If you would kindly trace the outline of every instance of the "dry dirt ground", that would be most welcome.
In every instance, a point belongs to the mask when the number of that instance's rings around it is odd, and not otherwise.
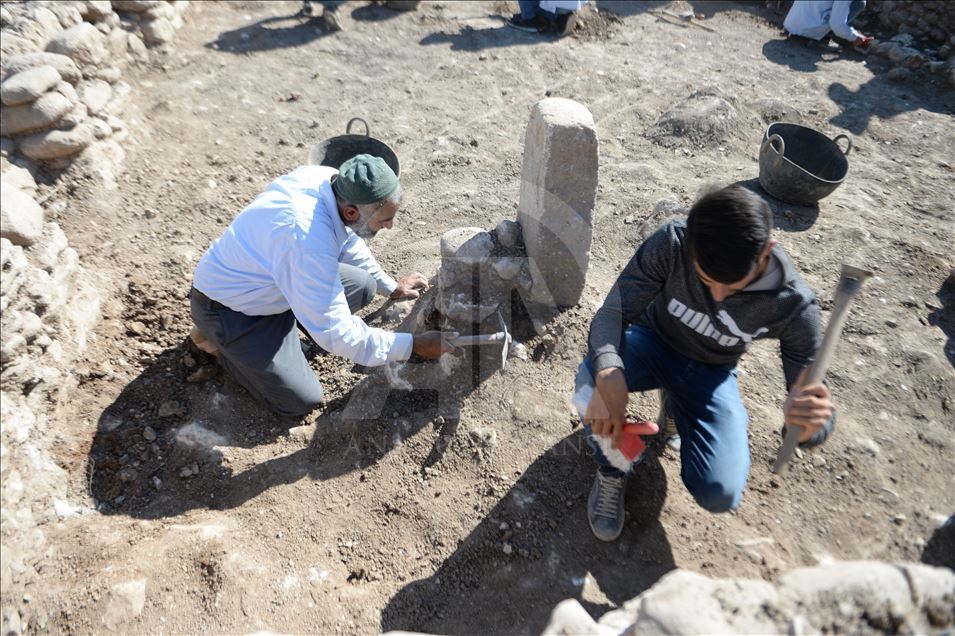
[[[774,578],[783,570],[828,559],[873,559],[954,565],[951,531],[936,528],[954,509],[955,289],[942,286],[955,262],[953,255],[953,98],[927,75],[908,85],[888,82],[883,65],[851,51],[822,51],[780,38],[777,14],[762,3],[694,3],[711,30],[660,21],[648,11],[661,3],[599,3],[600,15],[585,11],[576,36],[559,40],[508,30],[496,14],[514,11],[517,3],[425,2],[417,13],[397,13],[360,1],[343,8],[344,31],[331,34],[294,16],[299,4],[291,2],[194,2],[174,48],[135,73],[127,169],[112,191],[92,182],[65,181],[52,198],[54,215],[110,299],[86,358],[76,364],[82,383],[60,426],[57,459],[71,472],[73,500],[96,508],[50,531],[50,555],[29,600],[34,623],[50,631],[101,632],[114,583],[146,580],[143,613],[115,626],[126,633],[273,632],[360,633],[397,629],[452,633],[536,633],[557,601],[576,596],[596,616],[635,596],[676,566],[711,575]],[[511,360],[502,375],[490,360],[467,361],[443,384],[389,391],[382,376],[320,352],[312,358],[331,402],[304,422],[277,419],[221,372],[206,381],[187,382],[188,376],[215,363],[186,344],[190,274],[202,251],[270,180],[304,162],[312,143],[341,133],[350,117],[361,116],[399,155],[407,198],[398,228],[377,238],[372,248],[389,272],[436,272],[440,234],[458,225],[486,227],[516,216],[525,126],[533,103],[546,96],[572,97],[592,109],[601,141],[592,260],[583,301],[555,318],[541,337],[514,321],[531,357]],[[823,449],[800,457],[784,480],[772,475],[784,394],[777,350],[760,342],[741,363],[741,386],[751,418],[752,475],[739,510],[717,517],[698,508],[680,483],[679,459],[661,448],[638,469],[627,499],[628,522],[620,541],[605,545],[590,536],[584,510],[593,470],[568,400],[590,317],[642,236],[663,220],[650,212],[661,197],[689,203],[705,183],[754,182],[765,118],[788,106],[795,118],[832,136],[845,131],[855,139],[847,182],[816,209],[773,203],[778,235],[828,309],[842,261],[874,270],[853,311],[828,379],[839,409],[838,432]],[[713,88],[736,108],[726,126],[663,146],[646,135],[665,110],[702,88]],[[657,398],[651,394],[632,400],[634,415],[653,417]]]

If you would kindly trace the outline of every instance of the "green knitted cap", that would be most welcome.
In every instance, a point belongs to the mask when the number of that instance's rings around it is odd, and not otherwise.
[[[343,200],[358,205],[364,205],[381,201],[393,193],[398,187],[398,179],[394,172],[383,159],[367,154],[362,154],[351,158],[341,165],[338,177],[333,183],[333,189],[338,197]]]

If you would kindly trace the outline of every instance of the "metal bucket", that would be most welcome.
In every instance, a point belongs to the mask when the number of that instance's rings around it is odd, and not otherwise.
[[[759,154],[759,180],[763,188],[774,197],[790,203],[811,206],[832,193],[843,181],[848,171],[848,155],[852,147],[852,141],[847,135],[841,134],[832,139],[813,129],[796,124],[776,122],[770,125],[766,130]],[[847,144],[844,152],[838,144],[839,139],[845,139]]]
[[[346,127],[346,134],[327,139],[315,145],[311,150],[308,157],[308,164],[328,166],[337,169],[347,160],[359,154],[367,154],[382,158],[396,175],[400,176],[399,162],[395,153],[384,143],[370,136],[370,130],[368,124],[362,119],[357,117],[350,120]],[[360,135],[350,133],[354,122],[359,122],[365,127],[365,135]]]

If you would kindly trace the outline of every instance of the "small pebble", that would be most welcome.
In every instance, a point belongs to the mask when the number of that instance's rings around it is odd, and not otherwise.
[[[897,525],[903,525],[903,524],[906,520],[906,516],[903,514],[898,514],[893,517],[892,516],[892,521]]]
[[[143,429],[143,438],[148,442],[152,442],[157,439],[157,434],[153,428],[148,426]]]
[[[504,543],[502,547],[503,552],[508,555],[509,555],[513,552],[513,548],[511,544],[507,543]]]

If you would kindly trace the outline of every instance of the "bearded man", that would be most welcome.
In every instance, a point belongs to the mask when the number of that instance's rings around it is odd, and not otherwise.
[[[403,193],[395,172],[380,158],[361,154],[343,163],[339,170],[323,166],[304,166],[276,179],[234,220],[203,256],[195,270],[190,309],[196,327],[191,335],[199,347],[213,354],[237,381],[281,416],[300,417],[323,403],[323,387],[304,357],[296,326],[300,325],[325,350],[369,367],[408,359],[412,353],[431,359],[455,350],[436,331],[419,334],[393,333],[368,326],[354,313],[371,302],[376,293],[395,298],[415,298],[429,286],[425,277],[415,272],[396,281],[383,271],[366,244],[381,229],[392,229]]]

